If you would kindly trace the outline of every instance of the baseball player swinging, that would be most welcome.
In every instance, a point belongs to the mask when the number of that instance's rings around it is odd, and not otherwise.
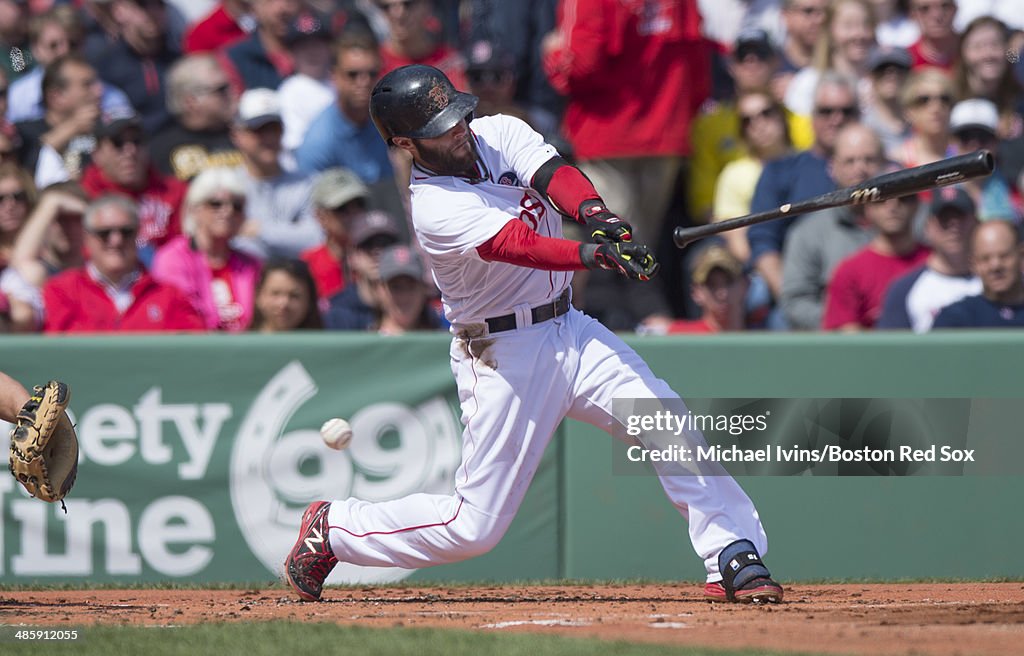
[[[597,321],[570,306],[569,287],[573,270],[603,268],[642,282],[655,274],[659,266],[646,246],[630,241],[631,226],[607,209],[591,183],[524,122],[504,115],[473,119],[477,97],[457,91],[441,71],[421,64],[395,69],[380,80],[371,94],[371,115],[384,140],[412,155],[411,200],[414,228],[442,294],[445,313],[452,325],[451,363],[458,388],[464,427],[462,457],[452,495],[416,494],[393,501],[370,503],[354,499],[313,502],[304,513],[298,539],[285,562],[287,580],[303,600],[319,600],[325,578],[339,560],[365,566],[417,568],[459,561],[485,553],[499,542],[517,511],[549,441],[561,420],[567,416],[598,426],[619,439],[628,440],[625,425],[612,414],[612,399],[680,399],[627,345]],[[731,476],[660,476],[663,489],[689,523],[690,538],[707,569],[706,598],[737,602],[781,602],[783,592],[759,557],[767,548],[767,538],[752,502]],[[583,243],[562,239],[562,214],[584,224],[596,243]]]

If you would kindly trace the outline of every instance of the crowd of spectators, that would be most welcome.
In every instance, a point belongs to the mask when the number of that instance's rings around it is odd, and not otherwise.
[[[410,162],[382,141],[369,117],[369,92],[384,73],[406,63],[431,63],[480,99],[477,115],[509,114],[527,122],[587,174],[608,203],[661,258],[663,275],[644,285],[598,271],[576,274],[573,302],[614,329],[654,334],[751,330],[862,330],[1024,325],[1020,227],[1024,200],[1024,7],[997,0],[515,0],[0,0],[0,332],[361,330],[388,335],[447,328],[438,294],[415,246],[407,212]],[[678,252],[671,243],[672,229],[774,208],[899,169],[980,149],[996,154],[997,171],[988,178],[884,203],[838,208],[731,231]],[[567,237],[585,238],[567,224]]]

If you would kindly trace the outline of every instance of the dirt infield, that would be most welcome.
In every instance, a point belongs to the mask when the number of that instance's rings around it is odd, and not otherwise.
[[[192,623],[281,619],[385,627],[395,626],[457,628],[495,632],[523,631],[719,648],[757,647],[776,650],[842,654],[902,654],[931,655],[1020,653],[1024,638],[1024,583],[951,583],[943,584],[910,584],[796,585],[788,588],[786,604],[763,607],[711,604],[700,599],[697,585],[501,586],[463,587],[327,589],[321,603],[298,603],[283,587],[260,590],[157,590],[0,591],[0,624],[81,625],[95,624],[180,625]]]

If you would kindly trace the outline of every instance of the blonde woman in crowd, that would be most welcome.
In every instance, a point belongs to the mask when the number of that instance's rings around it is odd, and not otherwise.
[[[719,221],[749,213],[754,190],[765,161],[778,158],[788,153],[792,146],[783,107],[774,99],[769,91],[756,91],[741,95],[736,102],[740,139],[747,152],[744,156],[727,164],[717,180],[712,211],[712,221]],[[744,264],[749,260],[750,250],[745,227],[723,233],[729,251]]]
[[[231,247],[231,240],[237,236],[245,220],[245,183],[237,170],[220,167],[205,169],[190,183],[184,204],[183,235],[173,238],[158,250],[153,261],[153,275],[158,280],[175,286],[182,290],[204,318],[207,328],[231,332],[243,331],[249,326],[253,315],[255,286],[261,267],[259,260]]]
[[[894,153],[896,162],[907,168],[932,162],[955,155],[955,150],[951,144],[950,117],[955,95],[951,78],[939,68],[928,67],[912,72],[902,92],[901,103],[910,126],[910,135]]]
[[[0,272],[9,264],[15,240],[35,203],[36,197],[36,189],[30,174],[14,162],[0,162]]]
[[[9,266],[0,275],[0,292],[7,297],[10,305],[10,329],[17,332],[37,331],[42,325],[43,308],[42,286],[49,277],[69,268],[80,266],[84,263],[84,240],[83,219],[87,204],[84,192],[77,183],[65,182],[47,187],[39,196],[18,234],[11,251]]]

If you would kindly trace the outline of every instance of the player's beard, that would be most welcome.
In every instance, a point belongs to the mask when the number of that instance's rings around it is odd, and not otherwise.
[[[475,140],[472,134],[467,131],[467,142],[469,147],[465,148],[460,144],[446,150],[426,145],[422,141],[418,143],[418,155],[421,165],[430,171],[440,175],[475,178],[477,174],[476,163],[478,155]]]

